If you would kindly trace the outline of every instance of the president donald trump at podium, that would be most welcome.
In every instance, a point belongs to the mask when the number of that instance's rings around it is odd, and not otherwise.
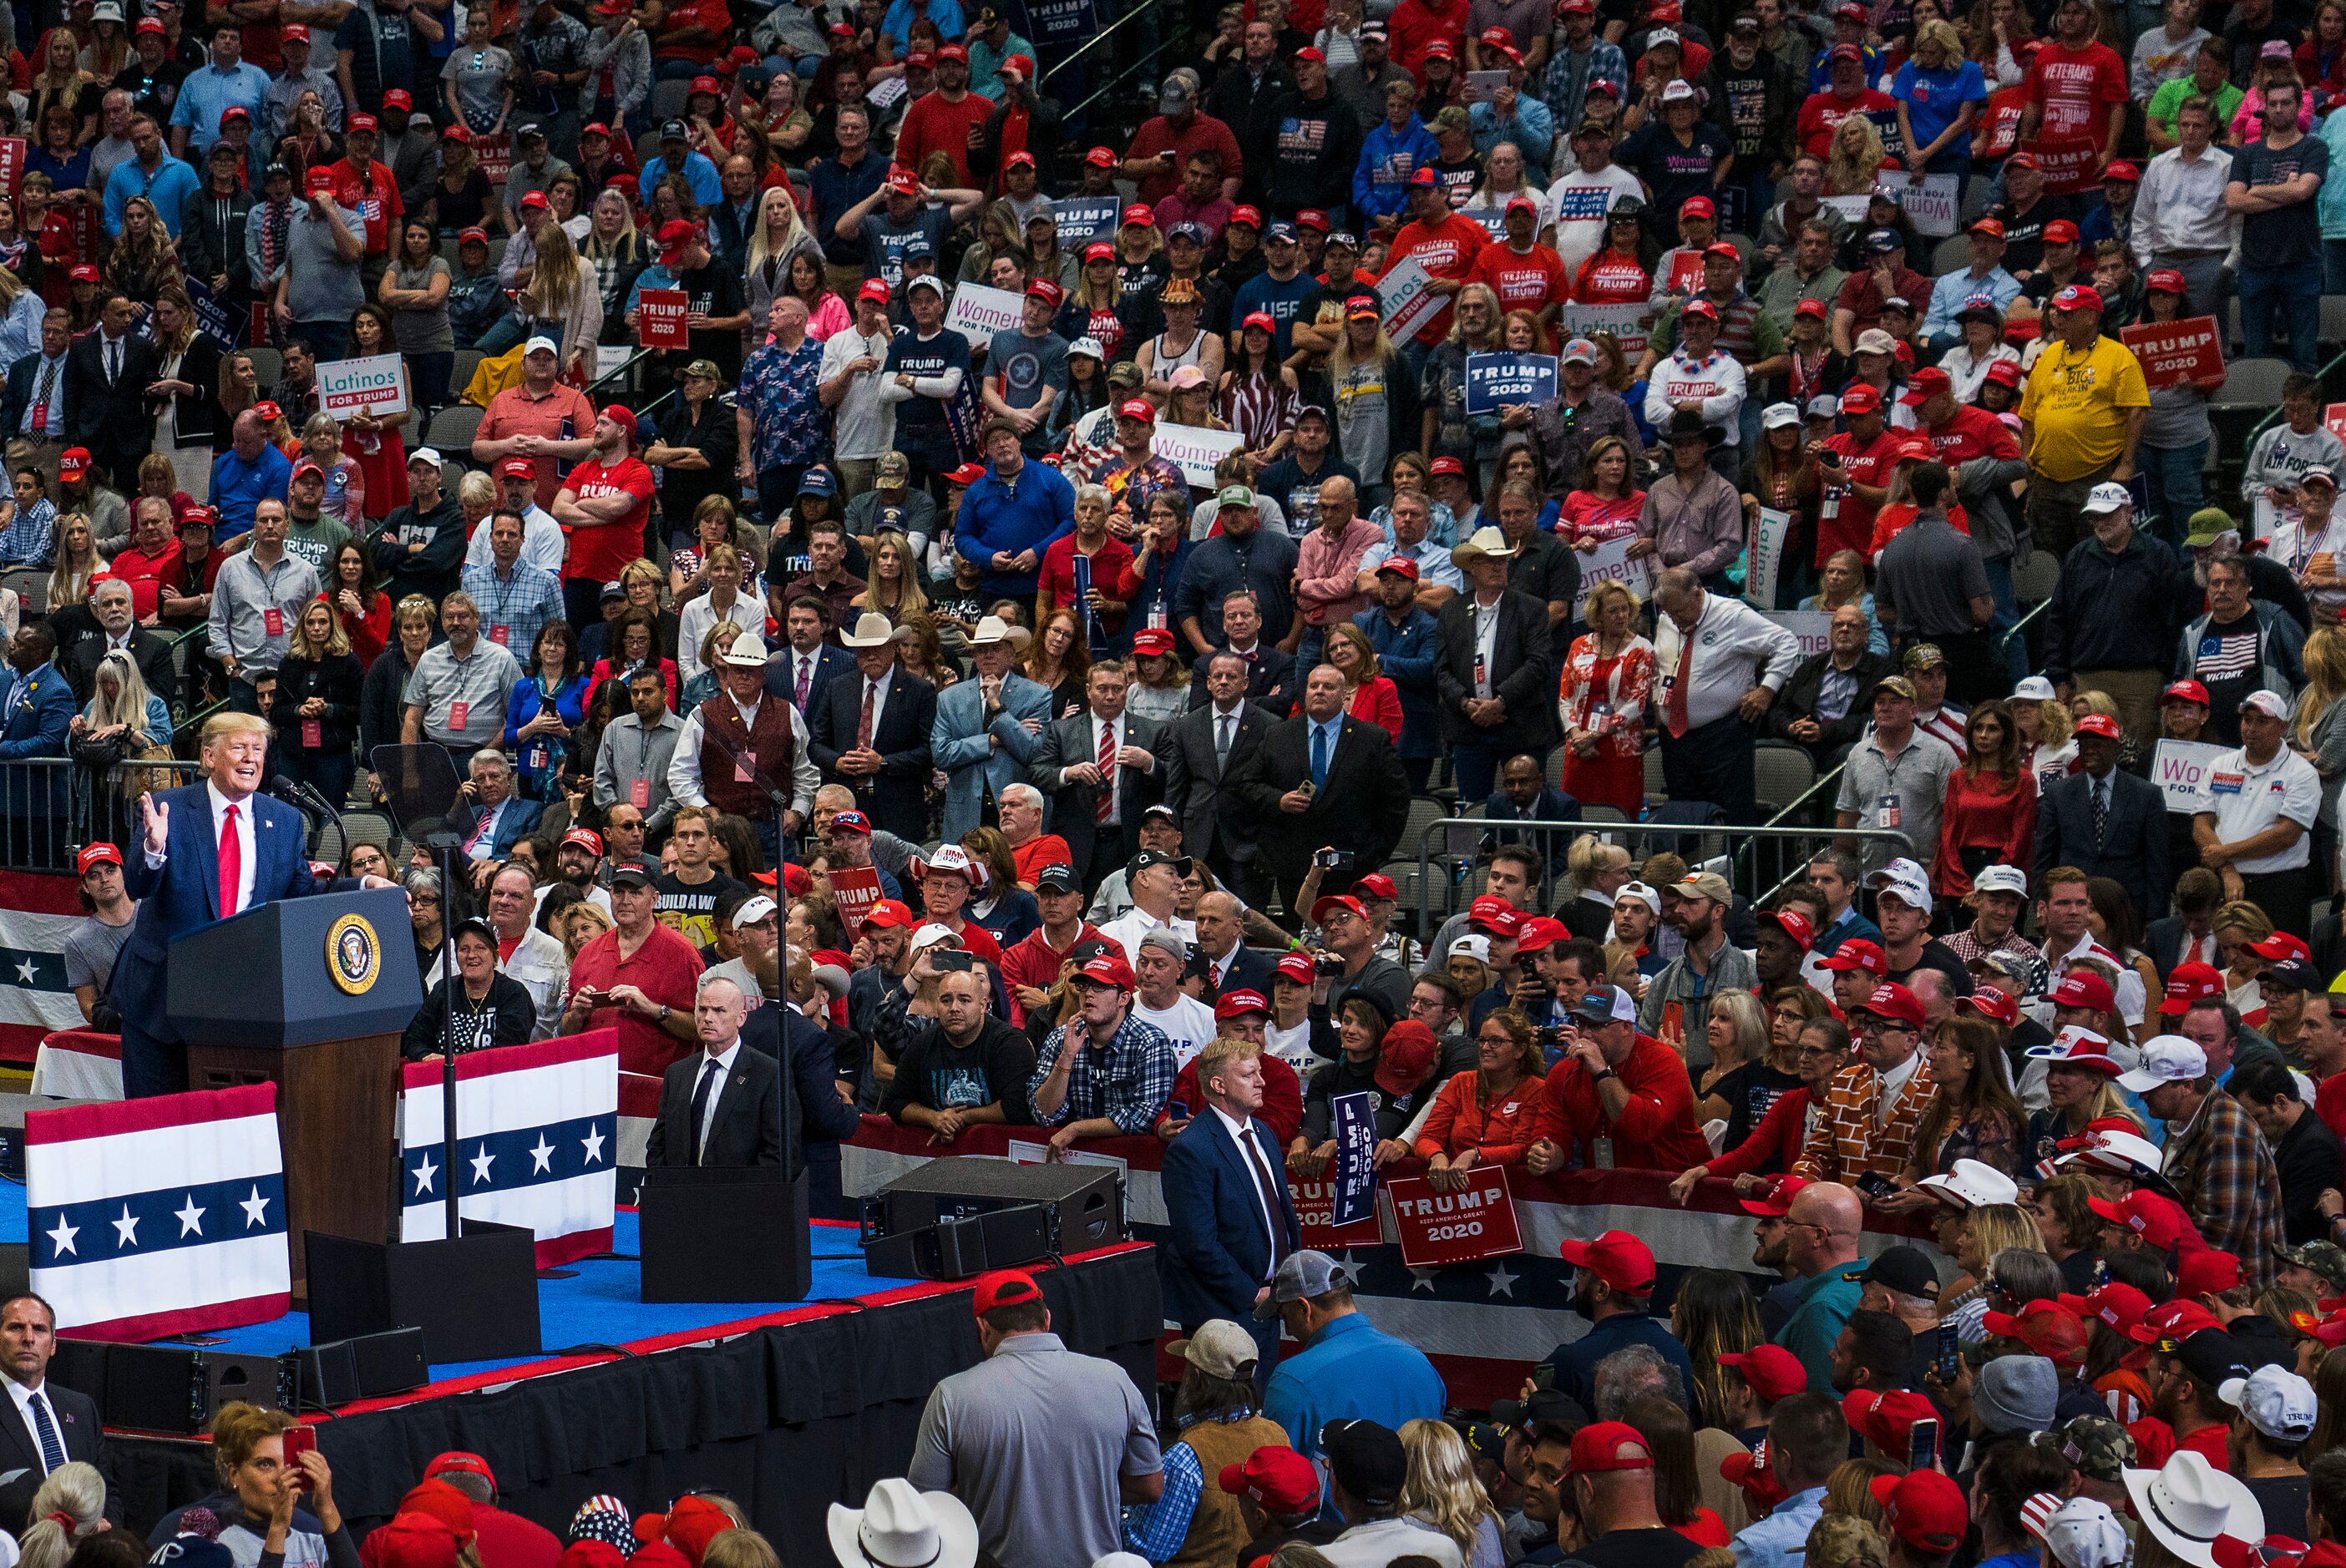
[[[125,870],[125,887],[139,902],[138,914],[113,972],[113,993],[122,1015],[121,1065],[126,1097],[137,1098],[186,1090],[186,1045],[167,1015],[167,949],[173,937],[272,901],[322,891],[309,868],[304,820],[288,805],[258,792],[263,780],[271,727],[258,716],[223,712],[208,720],[201,734],[201,763],[206,781],[140,797],[142,836]],[[391,886],[383,878],[369,876],[337,888]]]

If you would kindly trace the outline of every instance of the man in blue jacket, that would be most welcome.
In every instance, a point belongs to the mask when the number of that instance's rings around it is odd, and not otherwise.
[[[1380,226],[1389,231],[1397,229],[1407,203],[1410,178],[1418,168],[1440,161],[1440,148],[1416,112],[1418,92],[1413,80],[1391,81],[1384,89],[1385,117],[1366,131],[1352,181],[1352,201],[1364,227]]]
[[[1404,718],[1398,752],[1413,793],[1423,793],[1441,744],[1436,674],[1438,622],[1418,601],[1421,575],[1419,563],[1403,555],[1384,558],[1372,570],[1377,604],[1352,617],[1378,656],[1380,669],[1394,682]]]
[[[1270,1297],[1255,1312],[1274,1313],[1303,1349],[1281,1360],[1269,1380],[1262,1413],[1288,1431],[1292,1447],[1307,1458],[1319,1458],[1321,1432],[1329,1422],[1341,1419],[1365,1419],[1396,1430],[1413,1419],[1441,1420],[1446,1395],[1442,1377],[1418,1349],[1373,1327],[1354,1304],[1350,1277],[1325,1253],[1305,1248],[1287,1255],[1271,1280]]]
[[[981,568],[983,591],[990,597],[1032,598],[1035,595],[1041,555],[1053,542],[1073,532],[1073,487],[1056,467],[1028,461],[1021,448],[1021,433],[1014,422],[998,418],[987,422],[982,439],[990,471],[966,491],[955,522],[955,548]]]
[[[7,650],[10,681],[5,701],[5,722],[0,727],[0,812],[5,812],[6,850],[10,866],[31,870],[63,870],[67,858],[70,778],[65,763],[76,707],[66,676],[51,662],[56,650],[56,634],[46,622],[28,619],[10,640]]]
[[[1250,1042],[1221,1036],[1206,1044],[1195,1064],[1205,1107],[1165,1149],[1161,1176],[1171,1228],[1171,1243],[1158,1252],[1165,1299],[1185,1332],[1193,1332],[1209,1319],[1229,1319],[1249,1326],[1259,1349],[1257,1379],[1266,1378],[1279,1355],[1280,1329],[1276,1319],[1257,1318],[1255,1309],[1268,1300],[1274,1269],[1300,1242],[1298,1218],[1287,1186],[1277,1137],[1260,1115],[1264,1095],[1260,1048]]]

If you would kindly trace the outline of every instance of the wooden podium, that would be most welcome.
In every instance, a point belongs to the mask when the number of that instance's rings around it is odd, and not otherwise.
[[[403,895],[391,889],[276,901],[174,939],[167,959],[169,1020],[187,1042],[190,1088],[210,1089],[266,1081],[278,1085],[293,1296],[296,1306],[307,1306],[305,1232],[315,1230],[376,1243],[394,1239],[400,1196],[395,1119],[400,1086],[402,1030],[422,1002],[413,937]]]

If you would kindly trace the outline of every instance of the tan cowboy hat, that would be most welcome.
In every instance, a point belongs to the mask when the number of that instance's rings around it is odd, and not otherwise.
[[[1462,567],[1476,558],[1511,559],[1518,553],[1515,547],[1509,545],[1504,535],[1497,527],[1486,525],[1475,530],[1470,538],[1451,549],[1451,559],[1454,565]]]
[[[889,645],[894,635],[894,628],[885,616],[874,612],[867,611],[859,616],[852,631],[842,632],[840,638],[842,645],[850,649],[872,648]]]
[[[1025,628],[1007,625],[997,616],[988,615],[982,617],[973,633],[965,640],[970,647],[984,647],[1005,643],[1015,649],[1024,649],[1031,641],[1031,635]]]

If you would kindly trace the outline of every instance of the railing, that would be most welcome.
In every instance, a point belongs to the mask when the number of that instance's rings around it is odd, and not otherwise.
[[[91,842],[128,843],[137,835],[138,797],[143,790],[170,788],[197,775],[199,764],[178,759],[122,762],[99,771],[66,757],[19,759],[0,764],[0,871],[71,873],[77,850]]]
[[[1765,843],[1807,843],[1812,846],[1799,858],[1803,870],[1810,856],[1841,842],[1875,843],[1898,854],[1913,855],[1911,840],[1899,830],[1780,825],[1791,807],[1763,825],[1576,821],[1534,819],[1504,820],[1475,817],[1448,817],[1423,824],[1418,846],[1418,937],[1422,946],[1433,935],[1433,867],[1437,859],[1450,865],[1472,867],[1473,857],[1434,852],[1436,834],[1446,837],[1453,829],[1469,829],[1477,836],[1502,831],[1517,837],[1591,834],[1616,840],[1641,840],[1646,852],[1682,852],[1691,867],[1725,858],[1730,888],[1758,902],[1774,889],[1760,890],[1758,849]],[[1455,912],[1453,879],[1443,876],[1443,917]],[[1689,853],[1682,847],[1688,840],[1698,840]]]

